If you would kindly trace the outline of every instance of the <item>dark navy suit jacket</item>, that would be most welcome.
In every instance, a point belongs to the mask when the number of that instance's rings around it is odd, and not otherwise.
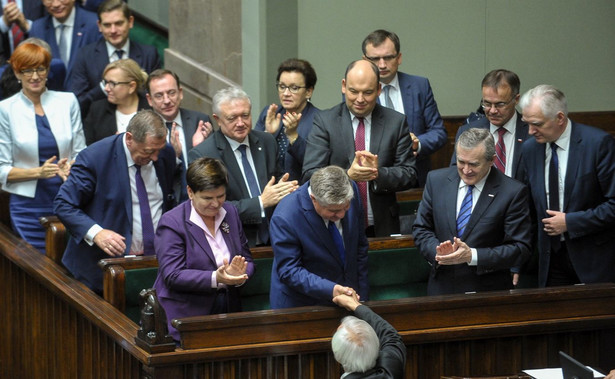
[[[212,247],[208,243],[205,233],[201,228],[190,221],[191,201],[188,200],[162,216],[156,231],[155,244],[159,267],[158,275],[154,287],[161,304],[165,310],[169,329],[175,340],[179,340],[179,333],[171,324],[172,319],[202,315],[208,315],[216,296],[216,289],[211,287],[211,278],[218,268]],[[229,224],[229,233],[222,231],[222,235],[231,254],[230,260],[236,255],[244,256],[248,262],[247,273],[248,277],[252,277],[255,269],[247,242],[236,208],[226,202],[223,206],[227,213],[224,220]],[[240,311],[241,307],[238,288],[234,286],[228,286],[229,311]]]
[[[413,230],[415,242],[419,250],[432,267],[428,285],[428,294],[434,295],[480,291],[512,289],[510,269],[521,265],[531,255],[531,242],[532,230],[528,190],[525,185],[508,177],[495,168],[491,168],[479,198],[475,199],[476,203],[464,232],[459,238],[471,248],[477,248],[478,266],[470,266],[466,263],[455,265],[439,265],[435,259],[437,246],[442,242],[453,239],[456,234],[456,212],[458,191],[460,179],[456,166],[433,171],[429,173]]]
[[[418,179],[420,188],[424,186],[427,174],[430,168],[430,155],[441,148],[446,144],[448,139],[446,129],[444,128],[443,121],[437,107],[428,78],[398,72],[398,77],[404,109],[408,124],[409,131],[415,134],[420,140],[421,149],[416,161]]]
[[[82,112],[82,117],[86,117],[87,113],[92,102],[105,97],[104,93],[100,87],[100,83],[104,69],[109,63],[109,58],[106,46],[106,41],[102,38],[95,42],[87,45],[80,49],[77,55],[70,78],[67,85],[67,90],[74,92],[79,101]],[[130,40],[129,51],[129,58],[134,59],[145,72],[149,73],[160,67],[160,60],[157,51],[155,47],[138,43]]]
[[[523,180],[523,171],[520,164],[523,144],[530,137],[528,133],[528,125],[523,121],[521,114],[517,112],[517,119],[515,131],[514,144],[515,144],[513,157],[512,158],[512,178],[519,180]],[[455,137],[455,143],[462,133],[471,128],[491,129],[489,120],[485,117],[470,123],[460,126]],[[456,152],[454,148],[451,160],[451,165],[456,165]]]
[[[23,0],[22,4],[23,8],[21,10],[27,20],[33,21],[38,19],[42,17],[47,14],[44,6],[40,0]],[[9,40],[10,33],[9,32],[5,33],[0,33],[0,55],[5,61],[9,59],[12,53]],[[0,6],[0,16],[4,15],[3,14],[3,8],[4,7]],[[11,25],[7,25],[10,29]],[[27,35],[24,37],[27,38]]]
[[[98,19],[96,13],[90,12],[84,9],[79,6],[75,5],[75,21],[73,29],[72,41],[69,61],[66,65],[67,71],[66,79],[64,83],[65,89],[67,87],[77,55],[80,49],[88,44],[98,41],[102,37],[97,24]],[[39,38],[47,42],[51,46],[52,57],[60,59],[60,52],[56,41],[55,30],[53,24],[52,16],[48,14],[46,16],[34,21],[29,32],[29,36]]]
[[[567,231],[564,236],[571,262],[582,283],[615,282],[615,246],[611,240],[615,234],[615,141],[611,135],[596,128],[572,122],[568,161],[564,187],[563,211],[566,215]],[[522,163],[527,176],[525,180],[530,190],[538,221],[539,275],[539,286],[546,286],[550,260],[550,238],[544,231],[544,225],[541,220],[546,217],[547,203],[545,185],[545,144],[540,144],[531,138],[523,146],[523,158]]]
[[[369,300],[368,267],[368,243],[364,231],[362,209],[359,198],[358,187],[354,185],[354,197],[342,221],[343,236],[346,254],[346,261],[342,262],[340,255],[322,218],[316,211],[308,192],[309,182],[303,185],[296,191],[285,197],[278,205],[271,220],[270,227],[272,246],[274,253],[274,258],[271,276],[270,302],[272,309],[316,305],[332,305],[333,289],[336,284],[351,287],[356,290],[363,300]]]
[[[65,225],[71,236],[62,260],[63,263],[76,278],[98,293],[102,293],[102,272],[96,263],[101,259],[110,257],[95,244],[91,246],[83,240],[87,232],[93,225],[98,224],[103,228],[112,230],[126,238],[126,254],[128,254],[132,240],[132,202],[129,176],[122,133],[104,139],[86,148],[79,153],[66,182],[62,185],[54,202],[54,212]],[[154,166],[163,195],[163,213],[176,205],[173,193],[173,183],[177,168],[174,149],[168,143],[160,152]]]

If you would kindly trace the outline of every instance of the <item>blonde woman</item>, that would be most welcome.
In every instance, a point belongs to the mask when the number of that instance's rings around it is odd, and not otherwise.
[[[103,79],[101,83],[108,98],[98,100],[93,103],[84,122],[84,132],[87,146],[106,137],[119,133],[125,132],[130,119],[141,109],[151,109],[142,90],[147,79],[147,75],[133,59],[121,59],[108,64],[103,72]]]

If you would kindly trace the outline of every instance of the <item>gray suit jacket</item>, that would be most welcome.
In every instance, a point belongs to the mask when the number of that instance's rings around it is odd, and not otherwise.
[[[203,142],[189,152],[188,157],[189,163],[203,156],[219,159],[224,162],[228,171],[229,183],[226,193],[227,200],[236,206],[243,224],[245,233],[251,246],[255,245],[259,224],[264,221],[261,215],[260,203],[258,198],[250,198],[250,192],[246,185],[238,163],[229,143],[219,129]],[[252,157],[255,165],[257,180],[262,191],[272,176],[279,177],[280,173],[277,158],[277,145],[273,136],[265,132],[252,130],[248,136]],[[273,212],[273,207],[265,209],[267,224]]]
[[[373,212],[376,237],[399,233],[399,209],[395,193],[417,185],[417,174],[415,166],[415,159],[410,148],[410,140],[405,115],[377,104],[372,113],[372,120],[369,152],[378,155],[379,170],[377,179],[369,183],[369,197]],[[306,182],[317,168],[334,165],[347,169],[351,166],[355,156],[354,138],[350,112],[344,102],[332,108],[318,113],[314,117],[313,129],[308,137],[304,160],[302,182]]]

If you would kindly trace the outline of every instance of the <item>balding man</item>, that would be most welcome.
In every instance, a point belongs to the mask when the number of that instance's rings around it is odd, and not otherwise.
[[[346,70],[345,77],[342,81],[342,91],[345,96],[345,101],[315,116],[312,131],[308,138],[304,161],[302,180],[307,181],[316,169],[330,165],[336,165],[346,169],[350,178],[357,182],[364,210],[368,236],[387,236],[400,232],[399,209],[394,193],[417,185],[417,176],[414,157],[410,147],[411,142],[405,115],[380,105],[377,101],[381,90],[378,68],[369,61],[359,60],[351,63]]]

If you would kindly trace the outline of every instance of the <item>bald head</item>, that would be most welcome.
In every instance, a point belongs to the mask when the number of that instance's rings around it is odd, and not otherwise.
[[[342,92],[345,96],[346,104],[351,113],[358,117],[364,117],[371,114],[377,102],[378,97],[380,93],[379,72],[377,67],[372,63],[366,60],[358,60],[349,64],[345,73],[345,77],[342,81]]]

